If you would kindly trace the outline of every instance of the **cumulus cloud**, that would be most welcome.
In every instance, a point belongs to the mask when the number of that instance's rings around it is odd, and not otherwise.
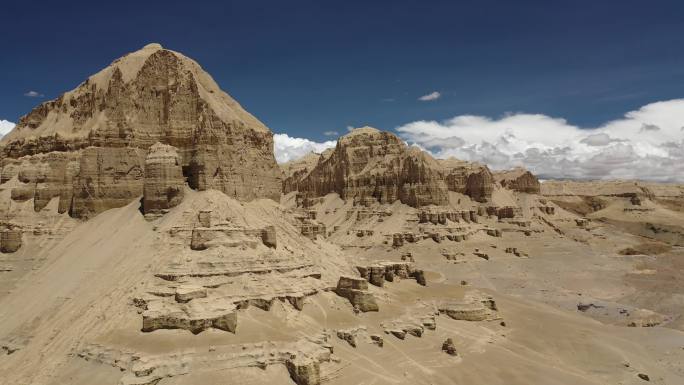
[[[0,138],[7,134],[15,127],[15,123],[5,120],[0,120]]]
[[[637,110],[626,113],[623,118],[595,127],[580,127],[570,124],[566,120],[539,114],[510,114],[497,119],[481,116],[463,115],[444,121],[416,121],[396,128],[401,137],[409,143],[418,145],[439,158],[455,157],[466,160],[483,162],[495,169],[505,169],[522,165],[544,178],[626,179],[630,178],[647,180],[684,182],[684,136],[681,128],[684,121],[684,99],[676,99],[646,105]]]
[[[611,138],[609,134],[603,133],[599,133],[595,134],[591,134],[580,140],[580,143],[586,144],[590,146],[605,146],[611,143],[615,142],[619,142],[622,140]]]
[[[441,97],[441,93],[437,91],[435,91],[428,94],[422,96],[418,98],[418,100],[423,101],[432,101],[440,98]]]
[[[326,136],[339,136],[339,135],[338,131],[330,130],[332,131],[325,131],[323,134]]]
[[[642,124],[640,131],[640,132],[651,131],[659,131],[660,129],[660,127],[656,125],[652,124]]]
[[[31,90],[23,94],[25,95],[23,96],[35,98],[41,97],[45,97],[44,96],[43,94],[36,91]]]
[[[324,151],[325,149],[333,147],[336,145],[336,141],[315,142],[308,139],[292,137],[286,134],[274,134],[274,150],[277,163],[282,163],[297,159],[313,151],[319,153]]]

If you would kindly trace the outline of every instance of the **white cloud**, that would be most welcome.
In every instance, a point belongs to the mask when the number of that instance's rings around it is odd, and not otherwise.
[[[432,121],[416,121],[396,128],[403,139],[426,149],[439,158],[454,157],[466,160],[483,162],[495,169],[504,169],[516,166],[524,166],[544,178],[571,178],[604,179],[629,178],[663,181],[684,181],[684,135],[681,129],[684,119],[684,98],[645,105],[637,110],[629,112],[622,118],[593,128],[583,128],[569,124],[566,120],[538,114],[510,114],[498,119],[469,115],[458,116],[442,122]]]
[[[441,97],[441,93],[437,91],[435,91],[428,94],[422,96],[418,98],[418,100],[423,101],[432,101],[440,98]]]
[[[24,92],[24,96],[36,98],[40,97],[44,97],[44,95],[43,94],[36,91],[31,90],[25,93]]]
[[[318,153],[322,152],[326,149],[336,146],[336,141],[326,141],[321,143],[312,141],[308,139],[292,137],[286,134],[274,134],[274,150],[276,159],[278,163],[282,163],[302,157],[312,151]]]
[[[5,120],[0,120],[0,138],[7,134],[15,127],[15,123]]]
[[[338,131],[330,130],[332,131],[325,131],[323,134],[326,136],[339,136],[339,135]]]

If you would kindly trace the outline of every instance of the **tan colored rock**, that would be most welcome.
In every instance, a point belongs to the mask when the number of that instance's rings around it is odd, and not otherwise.
[[[209,227],[197,227],[193,228],[191,233],[190,248],[193,250],[204,250],[216,247],[235,247],[246,246],[251,248],[255,248],[262,244],[270,248],[276,248],[277,245],[275,227],[271,225],[261,229],[248,228],[227,223]]]
[[[143,194],[143,180],[147,151],[158,142],[176,147],[182,174],[191,188],[199,190],[216,189],[240,200],[263,198],[279,199],[281,187],[281,173],[274,159],[272,132],[225,93],[197,63],[179,53],[152,44],[118,59],[74,89],[51,101],[43,103],[21,119],[14,130],[0,140],[0,158],[4,159],[0,180],[9,180],[17,170],[17,164],[5,160],[25,157],[38,168],[31,172],[24,172],[31,186],[12,194],[16,199],[29,199],[35,195],[37,211],[53,197],[60,196],[60,210],[76,217],[88,217],[111,208],[124,206]],[[170,180],[171,189],[177,187],[178,176],[175,170]],[[153,205],[160,205],[163,194],[159,191]],[[47,173],[43,172],[42,165],[47,165]],[[175,202],[172,196],[167,204]]]
[[[307,217],[301,217],[301,216],[296,219],[298,219],[297,226],[300,230],[300,234],[310,239],[315,240],[320,236],[324,238],[326,237],[326,228],[325,224],[316,221]]]
[[[285,362],[286,367],[293,381],[298,385],[318,385],[321,383],[320,366],[319,361],[313,358],[303,356],[293,356]]]
[[[279,165],[283,172],[282,192],[287,193],[299,190],[299,184],[316,166],[318,164],[326,160],[332,153],[332,149],[328,149],[320,154],[312,152],[301,158],[290,161]]]
[[[448,354],[454,356],[458,355],[457,352],[456,348],[453,342],[452,338],[447,338],[442,345],[442,351],[443,351]]]
[[[475,321],[481,321],[495,319],[498,317],[496,304],[492,297],[478,291],[470,291],[465,294],[462,300],[456,300],[446,301],[438,305],[438,311],[456,320]]]
[[[368,290],[368,282],[362,278],[358,278],[342,276],[339,279],[335,292],[340,296],[348,299],[354,308],[362,312],[376,311],[380,310],[373,295]]]
[[[393,282],[395,277],[406,279],[411,278],[415,279],[417,283],[424,286],[426,285],[426,281],[423,270],[416,269],[412,262],[406,262],[381,261],[372,265],[366,266],[357,266],[360,275],[363,279],[372,284],[379,287],[383,287],[385,281]]]
[[[207,292],[206,288],[195,286],[182,286],[177,288],[175,294],[175,298],[176,302],[185,303],[197,298],[207,298]]]
[[[207,228],[212,226],[211,217],[212,211],[210,210],[201,210],[198,214],[198,221],[200,225],[200,226],[205,227]]]
[[[20,249],[22,245],[22,233],[20,229],[5,229],[0,231],[0,252],[5,253],[13,253]]]
[[[342,340],[346,341],[350,346],[356,348],[357,346],[357,337],[360,331],[357,327],[353,329],[347,329],[337,330],[336,333],[337,337]]]
[[[52,152],[33,156],[27,156],[20,159],[3,159],[3,173],[8,180],[15,176],[21,184],[11,190],[11,199],[18,201],[23,201],[34,199],[34,211],[40,211],[54,198],[59,198],[58,212],[63,213],[70,210],[73,192],[74,177],[79,173],[79,153]]]
[[[460,160],[449,158],[450,159],[439,160],[440,165],[444,168],[445,181],[450,191],[454,191],[469,196],[474,200],[480,202],[488,202],[491,198],[494,187],[494,179],[490,170],[484,165],[477,163],[471,163]]]
[[[495,180],[502,185],[502,187],[519,192],[534,194],[540,194],[540,184],[538,179],[530,172],[522,168],[519,167],[514,169],[500,172],[494,173]]]
[[[124,206],[143,195],[144,167],[146,152],[138,148],[90,147],[82,151],[79,175],[75,178],[74,187],[74,195],[71,210],[71,215],[78,218],[87,218],[109,209]]]
[[[160,329],[182,329],[190,331],[194,334],[198,334],[206,329],[213,328],[235,333],[237,326],[237,311],[234,305],[221,306],[205,301],[203,302],[191,301],[187,304],[182,304],[178,306],[170,306],[167,304],[156,303],[148,304],[148,310],[143,311],[143,321],[142,332],[151,332]]]
[[[336,192],[344,199],[365,202],[369,199],[383,203],[391,203],[397,200],[415,207],[432,204],[443,205],[448,203],[448,196],[446,186],[442,180],[441,167],[432,157],[416,148],[408,148],[402,140],[393,134],[368,127],[353,130],[350,134],[339,139],[337,146],[328,158],[319,163],[303,178],[296,185],[298,191],[314,197]],[[294,188],[294,184],[287,187]]]
[[[277,239],[275,226],[271,225],[266,227],[261,230],[261,235],[262,243],[268,247],[273,248],[277,248]]]
[[[155,143],[150,149],[145,161],[145,173],[143,193],[143,209],[145,214],[159,214],[163,210],[171,208],[179,204],[183,198],[185,183],[181,167],[181,160],[176,150],[173,146],[166,145],[159,143]]]

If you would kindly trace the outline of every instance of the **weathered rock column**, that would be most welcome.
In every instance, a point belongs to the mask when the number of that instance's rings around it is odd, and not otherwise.
[[[4,253],[12,253],[17,251],[22,245],[22,235],[21,230],[17,229],[5,229],[0,232],[0,251]]]
[[[159,143],[155,143],[151,148],[145,162],[145,171],[143,209],[145,214],[161,214],[163,210],[168,209],[177,205],[182,201],[185,183],[182,171],[181,161],[175,147]]]

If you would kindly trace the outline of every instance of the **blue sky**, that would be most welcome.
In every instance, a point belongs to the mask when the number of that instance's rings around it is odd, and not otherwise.
[[[118,57],[153,41],[197,59],[228,92],[275,131],[322,140],[324,131],[344,131],[345,127],[369,124],[386,130],[418,119],[444,119],[461,114],[499,116],[507,112],[529,112],[561,116],[578,125],[596,125],[650,102],[681,97],[684,87],[684,3],[680,1],[525,1],[261,1],[176,3],[168,1],[115,2],[100,7],[89,1],[53,2],[5,2],[2,6],[2,37],[0,41],[0,119],[15,121],[42,100],[52,98],[71,88]],[[416,99],[437,90],[442,97],[429,103]],[[30,90],[45,98],[23,96]]]
[[[151,1],[96,3],[76,0],[68,2],[4,2],[1,7],[2,34],[0,45],[0,119],[14,122],[38,103],[58,96],[122,55],[153,41],[196,59],[222,87],[275,132],[322,142],[331,138],[325,132],[343,134],[348,126],[371,125],[388,131],[422,120],[441,122],[462,115],[470,114],[498,119],[514,114],[527,113],[566,119],[568,124],[582,128],[597,127],[651,103],[680,98],[684,95],[684,1],[583,0],[565,1],[538,0],[420,1],[197,1],[193,2]],[[419,101],[419,97],[431,94],[438,97]]]

